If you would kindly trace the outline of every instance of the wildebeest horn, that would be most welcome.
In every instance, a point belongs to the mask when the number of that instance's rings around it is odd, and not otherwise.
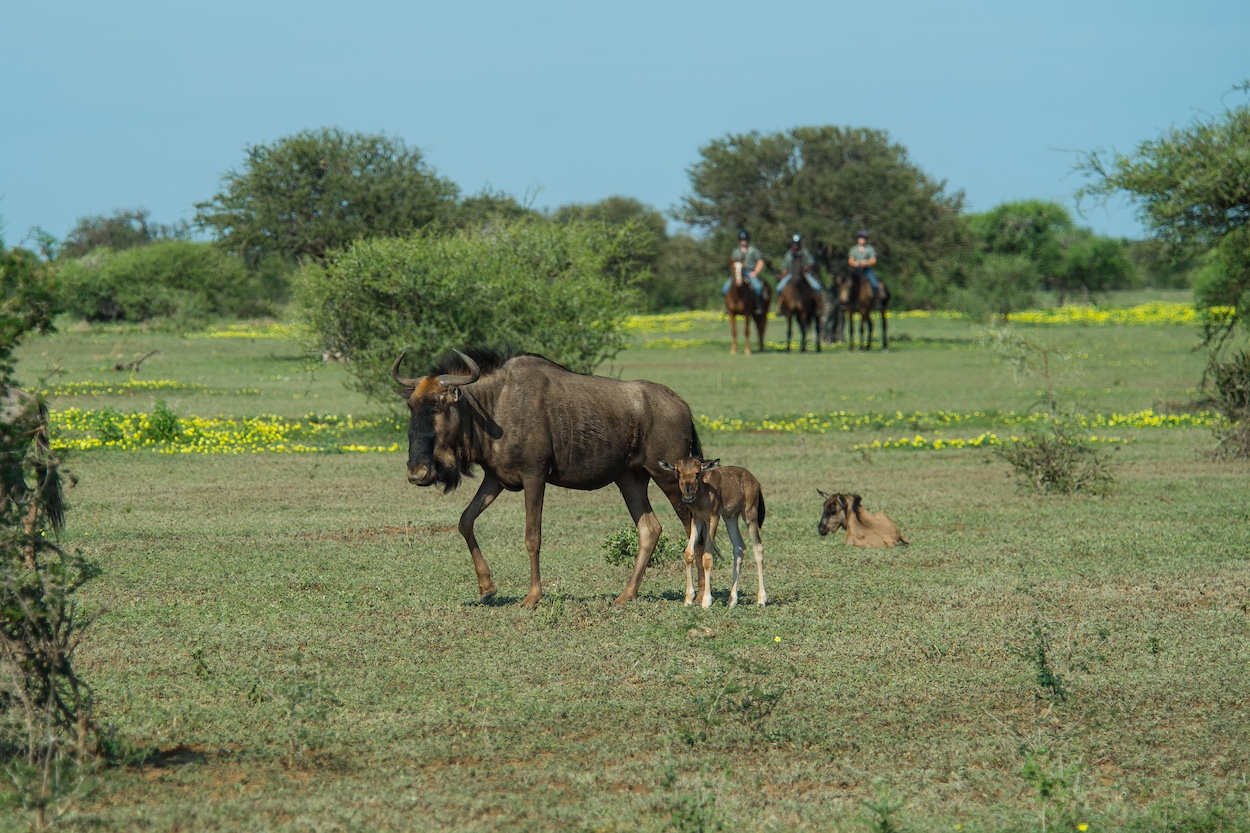
[[[407,354],[408,350],[404,350],[397,358],[394,362],[392,368],[392,375],[396,382],[402,387],[411,390],[415,389],[419,380],[414,378],[404,378],[400,377],[398,372],[401,363]]]
[[[439,382],[444,386],[459,386],[471,384],[475,382],[480,378],[481,372],[480,368],[475,361],[463,352],[456,350],[456,354],[461,358],[469,370],[471,375],[458,375],[444,374],[439,376]]]

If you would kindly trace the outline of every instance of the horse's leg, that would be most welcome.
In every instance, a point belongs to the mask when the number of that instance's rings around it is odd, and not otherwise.
[[[888,350],[887,325],[887,313],[884,304],[881,309],[882,346],[883,351]]]
[[[791,347],[792,330],[793,322],[793,317],[787,312],[787,328],[786,351],[790,353]]]
[[[751,355],[751,349],[750,344],[751,342],[751,327],[752,315],[746,312],[743,316],[744,355]]]
[[[459,521],[459,530],[468,546],[479,585],[480,600],[484,603],[489,601],[496,594],[496,586],[493,582],[490,569],[483,557],[474,533],[475,520],[494,500],[503,491],[503,486],[491,475],[485,474],[477,492],[462,514]]]
[[[865,349],[870,352],[873,335],[874,326],[872,320],[871,309],[864,311],[863,319],[867,327],[867,339]]]
[[[768,313],[766,308],[756,319],[756,324],[759,352],[764,352],[765,348],[764,343]]]
[[[729,315],[731,330],[732,342],[731,351],[731,355],[736,355],[738,351],[738,339],[737,316],[731,312]]]

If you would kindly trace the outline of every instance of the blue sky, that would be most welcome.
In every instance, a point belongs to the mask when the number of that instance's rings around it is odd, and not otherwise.
[[[1250,1],[1210,0],[1187,4],[1156,2],[922,2],[630,2],[331,2],[71,0],[2,0],[0,60],[0,212],[7,244],[19,244],[33,225],[62,238],[80,217],[142,207],[158,222],[192,219],[195,204],[217,193],[223,173],[242,166],[246,148],[322,125],[400,138],[469,195],[490,187],[542,209],[625,194],[665,211],[690,192],[688,168],[698,160],[700,147],[727,134],[825,124],[884,129],[928,175],[965,194],[968,210],[981,212],[1005,201],[1039,197],[1069,205],[1082,180],[1070,172],[1079,150],[1110,149],[1125,152],[1173,127],[1246,101],[1230,87],[1250,77]],[[1088,206],[1079,222],[1103,234],[1141,236],[1131,205]]]

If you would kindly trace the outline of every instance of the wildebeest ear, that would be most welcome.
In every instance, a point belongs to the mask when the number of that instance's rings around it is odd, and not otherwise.
[[[818,487],[816,490],[822,499],[826,502],[832,497],[819,488]]]
[[[702,462],[700,469],[702,471],[708,471],[719,467],[719,459],[715,459],[711,460],[706,460]]]
[[[862,499],[859,495],[851,495],[851,512],[858,516],[860,512]]]
[[[445,401],[449,403],[455,403],[461,398],[461,391],[458,386],[454,386],[443,389],[442,395]]]
[[[671,472],[675,471],[675,467],[667,461],[661,459],[657,461],[659,467],[663,470]]]

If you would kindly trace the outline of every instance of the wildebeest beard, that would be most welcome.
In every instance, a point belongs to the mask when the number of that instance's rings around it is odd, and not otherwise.
[[[433,476],[418,485],[425,486],[441,484],[445,494],[457,488],[465,475],[472,475],[474,467],[465,450],[467,445],[465,438],[459,437],[461,420],[453,405],[451,412],[445,416],[445,429],[449,429],[451,444],[440,446],[435,423],[435,409],[432,403],[411,412],[409,430],[409,472],[421,464],[433,470]]]

